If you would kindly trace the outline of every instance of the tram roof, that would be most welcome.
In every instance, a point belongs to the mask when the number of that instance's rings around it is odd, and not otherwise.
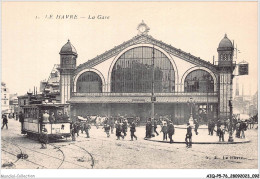
[[[70,105],[68,104],[64,104],[58,103],[54,104],[56,103],[52,104],[54,103],[48,104],[49,103],[45,104],[36,104],[22,105],[21,107],[25,108],[28,107],[62,107]]]

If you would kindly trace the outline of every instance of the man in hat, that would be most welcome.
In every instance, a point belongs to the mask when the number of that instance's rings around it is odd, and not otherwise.
[[[241,131],[241,138],[245,138],[245,132],[247,129],[247,125],[245,121],[243,120],[242,119],[239,130]]]
[[[91,126],[88,121],[85,123],[84,124],[84,129],[86,133],[88,139],[89,137],[90,139],[89,132],[90,128],[91,130]]]
[[[127,119],[125,118],[123,122],[122,129],[123,134],[124,132],[124,136],[128,135],[127,134]]]
[[[148,119],[147,123],[146,124],[146,138],[151,138],[151,132],[152,128],[151,119]]]
[[[43,124],[41,134],[40,135],[41,149],[46,149],[47,148],[48,138],[48,132],[44,125]]]
[[[154,131],[157,135],[158,136],[159,135],[156,129],[157,129],[157,119],[154,119]]]
[[[191,148],[192,146],[192,128],[190,124],[191,123],[187,123],[187,131],[185,140],[186,144],[186,146],[187,148]]]
[[[48,123],[49,121],[49,114],[47,110],[46,109],[43,115],[43,122],[44,122]]]
[[[241,127],[240,129],[241,121],[239,119],[236,125],[236,137],[239,138],[240,138],[240,134],[241,130],[240,132]]]
[[[222,120],[218,119],[217,124],[217,131],[216,135],[219,136],[220,131],[221,121]]]
[[[131,140],[132,142],[134,137],[137,141],[137,138],[134,133],[136,132],[136,125],[134,121],[131,123],[130,129],[131,135]]]
[[[113,134],[115,126],[115,122],[114,117],[110,116],[109,118],[109,122],[111,129],[111,134]]]
[[[75,136],[77,132],[77,126],[75,122],[73,122],[71,126],[71,131],[72,141],[76,141],[76,136]]]
[[[109,135],[110,129],[110,125],[107,123],[105,123],[103,129],[104,127],[104,130],[107,135],[107,137],[110,137],[110,133]]]
[[[195,129],[194,130],[196,135],[198,135],[198,133],[199,123],[197,119],[194,119]]]
[[[175,129],[174,131],[174,126],[172,122],[170,122],[168,128],[168,132],[167,130],[170,141],[170,144],[173,143],[172,135],[174,135]]]
[[[160,132],[163,132],[163,141],[166,140],[167,140],[167,130],[168,132],[167,126],[167,122],[165,121],[161,122],[163,123],[163,125]]]
[[[4,127],[5,125],[7,130],[8,128],[8,124],[7,126],[8,120],[6,114],[2,114],[3,124],[1,128],[2,130]]]
[[[221,139],[224,143],[224,136],[226,129],[224,125],[223,124],[220,126],[219,133],[219,142],[221,142]]]
[[[18,115],[19,119],[20,124],[21,122],[21,134],[23,130],[24,120],[24,115],[21,110],[19,113],[19,117]]]
[[[122,124],[118,121],[117,120],[116,127],[116,132],[117,140],[121,140],[120,139],[121,136],[124,140],[124,135],[121,134],[122,130]]]

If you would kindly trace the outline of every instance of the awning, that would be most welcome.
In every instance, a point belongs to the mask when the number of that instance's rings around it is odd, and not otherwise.
[[[70,103],[75,103],[73,104],[82,103],[151,103],[151,97],[147,96],[91,96],[74,96],[67,102]],[[167,96],[163,97],[161,96],[155,98],[155,103],[186,103],[190,100],[190,96],[177,96],[179,97],[173,96]],[[208,97],[196,96],[198,97],[193,97],[193,99],[195,102],[196,103],[216,103],[219,101],[218,100],[217,96],[211,97],[213,96],[206,98]]]
[[[67,102],[70,103],[149,103],[151,102],[151,98],[149,97],[115,97],[99,96],[100,97],[93,96],[95,97],[91,97],[87,96],[89,97],[73,97]]]

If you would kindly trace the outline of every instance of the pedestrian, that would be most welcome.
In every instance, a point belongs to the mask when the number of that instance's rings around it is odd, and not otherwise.
[[[213,134],[215,126],[215,122],[212,120],[211,119],[210,126],[210,135],[213,136]]]
[[[71,133],[72,137],[72,141],[76,141],[76,137],[75,136],[77,132],[77,126],[75,122],[72,123]]]
[[[191,148],[192,146],[192,128],[190,124],[191,123],[187,123],[187,131],[185,140],[186,144],[186,146],[187,148]]]
[[[240,131],[241,133],[240,129],[242,129],[240,127],[241,123],[239,119],[236,125],[236,137],[239,138],[240,138]]]
[[[221,142],[221,139],[224,143],[224,136],[226,129],[224,125],[221,125],[219,131],[219,142]]]
[[[247,129],[247,125],[245,121],[242,121],[240,125],[241,137],[241,138],[245,138],[245,132]]]
[[[167,140],[167,131],[168,131],[167,127],[167,123],[164,121],[163,120],[163,125],[160,132],[163,132],[163,141],[166,140]]]
[[[100,117],[97,115],[95,119],[95,125],[98,130],[99,127],[98,122],[99,124]]]
[[[113,117],[110,117],[110,124],[111,130],[111,134],[114,134],[115,121]]]
[[[174,126],[172,122],[170,122],[168,128],[168,132],[167,130],[170,141],[170,144],[173,143],[172,135],[174,135],[175,129],[174,131]]]
[[[55,122],[55,119],[54,112],[52,112],[49,118],[49,120],[51,124]]]
[[[19,113],[19,117],[18,115],[19,119],[19,121],[21,124],[21,133],[23,134],[24,118],[24,115],[21,110]]]
[[[105,125],[104,123],[104,128],[103,126],[105,133],[106,133],[108,138],[110,137],[110,133],[109,135],[110,129],[110,125],[106,123]]]
[[[136,120],[136,126],[139,126],[140,118],[138,115],[135,120]]]
[[[130,129],[131,135],[131,140],[132,142],[134,137],[137,141],[137,138],[134,133],[136,132],[136,125],[134,121],[131,123]]]
[[[146,138],[151,138],[151,134],[152,126],[150,119],[149,119],[146,124]]]
[[[211,135],[211,119],[209,119],[208,122],[208,135]]]
[[[15,116],[16,122],[18,119],[18,114],[19,113],[15,112]]]
[[[196,135],[198,135],[198,133],[199,123],[197,119],[194,119],[195,129],[194,130]]]
[[[91,126],[89,122],[85,122],[87,123],[84,123],[84,129],[86,133],[88,139],[89,137],[90,139],[89,131],[91,128]]]
[[[3,124],[1,128],[2,130],[4,127],[5,125],[7,130],[8,129],[8,125],[6,124],[8,124],[8,120],[6,114],[2,114]]]
[[[225,120],[224,124],[226,129],[230,129],[229,128],[230,121],[229,118]]]
[[[124,119],[122,127],[122,131],[124,134],[125,137],[127,134],[127,119]]]
[[[49,116],[50,118],[49,113],[46,109],[43,115],[43,123],[49,123]]]
[[[218,119],[217,122],[217,131],[216,135],[219,136],[221,123],[220,119]]]
[[[39,140],[40,138],[41,148],[39,149],[46,149],[47,147],[47,143],[49,142],[48,137],[48,132],[44,125],[43,124],[41,133],[40,136]]]
[[[157,135],[158,136],[159,135],[157,131],[157,120],[155,118],[154,123],[154,131]]]
[[[77,137],[79,137],[79,132],[81,128],[81,126],[80,122],[77,121],[75,124],[76,125],[76,129]]]
[[[121,134],[122,130],[122,125],[123,124],[119,123],[119,120],[116,125],[116,131],[117,141],[118,139],[119,141],[121,136],[123,140],[124,139],[124,135]]]
[[[80,122],[80,126],[81,134],[83,134],[84,130],[84,123],[82,122]]]

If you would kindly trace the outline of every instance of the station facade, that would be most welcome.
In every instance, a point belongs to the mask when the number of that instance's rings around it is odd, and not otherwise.
[[[148,34],[149,27],[143,22],[138,25],[138,35],[102,54],[77,66],[77,51],[69,40],[60,50],[60,91],[61,103],[70,103],[71,115],[79,115],[84,116],[89,115],[112,116],[125,115],[131,117],[139,116],[141,120],[145,120],[151,116],[151,104],[153,99],[155,118],[166,115],[177,123],[186,123],[192,115],[193,118],[200,118],[206,122],[210,118],[229,118],[230,114],[230,101],[232,98],[232,72],[235,66],[233,60],[233,53],[234,47],[232,43],[226,35],[220,42],[217,49],[218,53],[218,60],[213,64],[183,51],[156,39]]]

